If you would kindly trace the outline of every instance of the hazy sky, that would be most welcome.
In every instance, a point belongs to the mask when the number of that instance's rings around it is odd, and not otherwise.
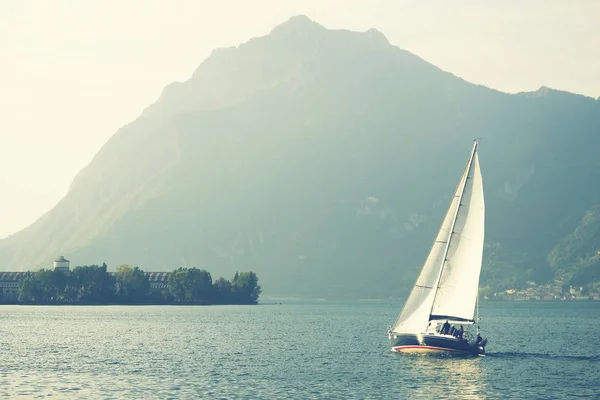
[[[532,91],[543,85],[596,97],[600,96],[600,1],[503,0],[499,1],[310,0],[196,1],[172,0],[54,0],[50,1],[0,0],[0,238],[24,228],[54,206],[66,193],[73,178],[117,129],[136,118],[144,108],[156,100],[164,86],[173,81],[184,81],[214,48],[236,45],[252,37],[265,35],[276,25],[297,14],[303,14],[331,29],[340,28],[363,31],[373,27],[383,32],[391,42],[464,79],[507,92]]]

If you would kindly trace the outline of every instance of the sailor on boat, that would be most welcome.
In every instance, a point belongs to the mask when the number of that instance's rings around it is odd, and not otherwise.
[[[457,331],[456,336],[459,340],[461,340],[463,339],[464,331],[463,327],[464,326],[460,325],[460,329]]]
[[[440,333],[443,334],[448,334],[450,331],[450,325],[447,319],[446,321],[443,325]]]

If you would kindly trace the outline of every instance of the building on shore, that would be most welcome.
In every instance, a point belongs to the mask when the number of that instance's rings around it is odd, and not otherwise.
[[[70,269],[69,264],[70,262],[61,255],[55,260],[54,261],[54,270],[58,270],[64,272],[69,272]]]
[[[19,283],[29,272],[0,272],[0,301],[5,302],[16,302],[18,297],[19,287]]]
[[[169,272],[146,272],[145,274],[148,276],[149,284],[151,290],[157,289],[159,290],[163,290],[167,289],[168,285],[168,280],[171,273]]]

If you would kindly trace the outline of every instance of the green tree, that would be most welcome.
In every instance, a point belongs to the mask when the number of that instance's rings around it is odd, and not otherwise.
[[[116,276],[116,294],[119,299],[128,303],[142,303],[147,301],[150,289],[148,277],[143,270],[139,269],[137,266],[132,268],[128,265],[122,265],[117,269]]]
[[[234,301],[238,304],[257,304],[259,296],[261,292],[261,288],[259,284],[257,275],[253,272],[242,272],[240,273],[236,272],[232,282]]]
[[[114,293],[115,283],[114,278],[108,273],[106,263],[101,266],[96,265],[84,266],[78,266],[69,273],[69,278],[62,291],[64,303],[105,304],[111,301]]]
[[[24,279],[19,283],[19,301],[23,303],[41,303],[45,304],[52,303],[56,303],[60,294],[64,289],[66,282],[65,274],[60,271],[42,269],[33,273],[28,273]]]
[[[19,290],[18,301],[25,304],[39,302],[41,301],[43,294],[41,282],[38,278],[35,273],[29,272],[19,283]]]
[[[182,302],[194,304],[210,304],[214,301],[213,291],[212,278],[209,272],[195,268],[179,268],[170,275],[168,283],[169,291],[173,296],[176,302]]]
[[[213,287],[211,274],[205,270],[200,270],[196,268],[192,268],[188,270],[188,289],[186,294],[192,303],[201,304],[211,304],[213,301]]]
[[[213,283],[213,287],[214,299],[217,304],[229,304],[233,301],[232,290],[232,285],[230,281],[225,279],[221,277]]]
[[[187,268],[181,268],[181,267],[169,274],[168,285],[168,289],[169,293],[173,296],[175,302],[180,302],[185,301],[186,296],[186,292]]]
[[[66,275],[61,271],[41,269],[34,274],[39,283],[40,293],[37,302],[48,303],[53,303],[57,302],[57,298],[62,291],[63,291],[66,284]]]
[[[63,303],[65,290],[70,280],[70,275],[59,270],[53,270],[47,277],[48,280],[47,285],[48,289],[51,290],[51,300],[56,303]]]
[[[112,298],[114,298],[116,281],[115,277],[107,272],[107,266],[104,262],[102,266],[96,267],[93,274],[93,284],[91,290],[92,295],[92,299],[97,302],[106,303],[111,302]]]

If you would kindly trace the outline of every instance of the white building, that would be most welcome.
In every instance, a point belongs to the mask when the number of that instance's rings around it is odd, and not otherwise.
[[[67,272],[70,270],[69,265],[69,260],[65,259],[62,255],[60,257],[55,260],[54,261],[54,270],[59,270],[63,272]]]

